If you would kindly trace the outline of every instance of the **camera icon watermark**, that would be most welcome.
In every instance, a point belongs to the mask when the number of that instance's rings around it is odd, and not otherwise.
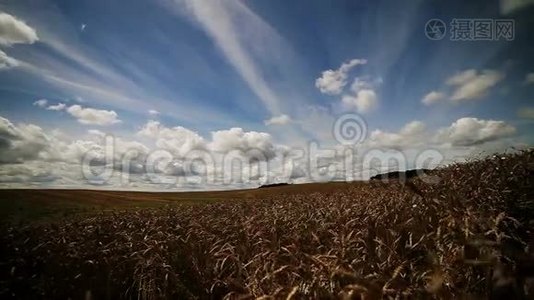
[[[446,34],[446,25],[442,20],[438,19],[430,19],[425,25],[425,36],[431,40],[440,40],[444,38]]]
[[[493,19],[471,18],[455,18],[450,21],[448,30],[449,32],[449,41],[499,41],[503,40],[508,41],[513,41],[515,38],[515,21],[512,19]],[[441,40],[445,38],[447,34],[447,25],[442,19],[431,19],[425,24],[425,28],[424,32],[426,37],[431,40]]]

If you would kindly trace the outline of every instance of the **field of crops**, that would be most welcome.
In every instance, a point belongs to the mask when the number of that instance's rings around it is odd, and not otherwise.
[[[137,298],[148,299],[217,299],[282,298],[286,299],[331,298],[356,299],[395,298],[483,298],[507,295],[508,299],[524,296],[533,298],[534,264],[534,201],[532,191],[534,184],[534,150],[518,154],[494,156],[484,160],[449,167],[434,173],[440,181],[432,184],[416,179],[406,184],[391,182],[354,183],[338,191],[266,195],[260,199],[215,202],[202,205],[190,205],[109,212],[52,222],[5,227],[1,236],[0,298],[99,299]]]

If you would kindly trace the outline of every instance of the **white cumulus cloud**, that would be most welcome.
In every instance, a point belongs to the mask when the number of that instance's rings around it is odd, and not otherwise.
[[[48,103],[49,102],[45,99],[40,99],[36,101],[32,104],[35,106],[41,107],[45,107]]]
[[[246,133],[242,128],[230,128],[232,129],[212,132],[212,140],[208,147],[214,151],[225,153],[235,150],[240,151],[244,154],[257,150],[263,155],[267,161],[275,156],[275,147],[272,142],[272,138],[268,133],[251,131]]]
[[[102,137],[105,136],[105,133],[99,130],[95,129],[91,129],[87,131],[89,133],[87,134],[93,135],[98,137]]]
[[[454,90],[451,97],[451,101],[457,102],[476,99],[486,96],[489,90],[504,78],[504,74],[498,71],[492,70],[486,70],[479,72],[473,69],[469,69],[454,75],[446,81],[447,85],[453,86]]]
[[[437,136],[437,140],[441,142],[449,143],[454,146],[470,146],[479,145],[488,142],[511,136],[516,133],[516,128],[503,121],[489,120],[484,120],[467,117],[459,119],[453,123],[450,127],[439,130]]]
[[[444,93],[436,91],[431,91],[431,92],[425,95],[421,101],[424,105],[431,105],[441,101],[445,99],[446,97],[446,95]]]
[[[62,103],[59,103],[55,105],[51,105],[46,108],[47,110],[60,111],[66,108],[66,104]]]
[[[419,121],[413,121],[406,124],[397,132],[393,132],[383,131],[378,129],[373,131],[366,142],[367,146],[371,147],[400,149],[404,149],[422,147],[439,147],[450,146],[455,147],[478,146],[513,136],[517,129],[503,121],[491,120],[485,120],[468,117],[458,119],[449,126],[440,128],[434,131],[427,130],[426,125]]]
[[[264,121],[265,125],[285,125],[291,122],[291,118],[287,115],[285,114],[284,114],[277,116],[273,116],[273,117],[269,119]]]
[[[149,121],[139,130],[137,134],[144,137],[150,138],[156,141],[156,144],[158,148],[169,151],[174,154],[180,157],[184,156],[193,150],[206,149],[206,142],[202,137],[195,132],[180,126],[169,128],[161,124],[160,122],[151,120]]]
[[[366,113],[372,110],[377,106],[378,100],[377,94],[374,90],[368,89],[361,89],[354,95],[344,95],[342,98],[342,102],[344,106],[348,109],[356,109],[360,113]]]
[[[85,108],[79,105],[73,105],[68,107],[66,111],[77,119],[79,123],[90,125],[99,125],[101,126],[110,125],[121,122],[118,118],[118,116],[116,112],[112,110],[102,110],[91,108]]]
[[[307,168],[307,158],[287,147],[273,144],[271,136],[264,132],[246,131],[240,127],[211,132],[211,139],[205,139],[195,132],[183,127],[167,127],[156,121],[149,121],[138,132],[139,136],[147,137],[156,143],[145,144],[125,137],[113,136],[113,142],[109,144],[109,136],[99,130],[91,129],[85,137],[71,137],[58,130],[47,131],[34,124],[13,124],[7,119],[0,117],[0,187],[52,186],[57,187],[84,187],[99,181],[109,188],[139,188],[156,190],[185,187],[192,188],[188,184],[189,180],[198,180],[197,188],[223,188],[252,187],[265,178],[283,182],[288,181],[305,182],[313,179],[307,175],[314,171]],[[433,130],[427,129],[424,123],[417,121],[410,122],[393,132],[374,130],[362,145],[364,151],[378,148],[382,150],[397,149],[411,156],[409,151],[428,148],[437,149],[452,161],[467,157],[469,152],[492,149],[496,146],[509,146],[516,129],[503,121],[462,118],[444,128]],[[153,161],[147,160],[154,150],[167,150],[172,156],[170,161]],[[186,155],[192,150],[212,158],[213,162],[187,162]],[[96,173],[92,177],[80,172],[81,164],[90,153],[90,164]],[[333,157],[317,163],[317,169],[326,168],[333,163],[340,167],[338,159]],[[224,160],[226,153],[242,162],[227,169]],[[268,167],[264,170],[253,160],[259,158],[258,153],[268,160]],[[99,175],[102,170],[113,167],[113,176],[107,179]],[[165,183],[157,178],[177,178],[177,183]],[[239,183],[232,181],[227,185],[225,180],[231,178]],[[149,168],[155,172],[148,176]],[[207,180],[212,176],[214,181]],[[106,151],[111,146],[111,152]]]
[[[426,141],[425,137],[427,133],[425,124],[419,121],[412,121],[403,126],[398,132],[390,132],[384,131],[377,129],[371,132],[367,144],[372,147],[381,147],[398,149],[407,147],[420,146]]]
[[[11,45],[20,43],[25,44],[31,44],[38,40],[38,37],[36,31],[24,22],[9,14],[5,13],[0,13],[0,45],[11,46]]]
[[[28,160],[35,159],[39,156],[40,152],[46,149],[49,144],[49,138],[40,127],[32,124],[20,124],[16,126],[7,119],[0,117],[0,163],[19,163]]]
[[[322,93],[332,95],[340,95],[347,83],[347,79],[349,71],[356,66],[365,64],[368,62],[364,59],[353,59],[349,61],[344,63],[336,70],[327,70],[322,72],[321,77],[316,79],[315,85]]]

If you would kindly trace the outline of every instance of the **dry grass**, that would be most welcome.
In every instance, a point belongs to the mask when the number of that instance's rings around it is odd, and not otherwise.
[[[534,167],[534,150],[517,154],[494,157],[466,164],[451,166],[435,173],[441,180],[436,184],[427,184],[417,179],[408,184],[372,182],[368,184],[354,184],[338,191],[265,195],[260,199],[220,202],[198,206],[179,206],[109,213],[57,222],[6,228],[2,238],[1,297],[88,298],[141,298],[145,299],[168,298],[258,298],[269,299],[334,298],[357,299],[396,298],[477,298],[496,297],[500,294],[533,297],[529,284],[532,280],[534,200],[532,194]]]

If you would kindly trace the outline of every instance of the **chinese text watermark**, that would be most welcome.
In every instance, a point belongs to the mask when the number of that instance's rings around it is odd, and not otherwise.
[[[451,41],[513,41],[515,38],[515,21],[512,19],[494,19],[472,18],[453,18],[448,25],[442,19],[430,19],[425,25],[425,30],[424,32],[427,38],[431,40],[441,40],[445,38],[448,32],[450,42]]]

